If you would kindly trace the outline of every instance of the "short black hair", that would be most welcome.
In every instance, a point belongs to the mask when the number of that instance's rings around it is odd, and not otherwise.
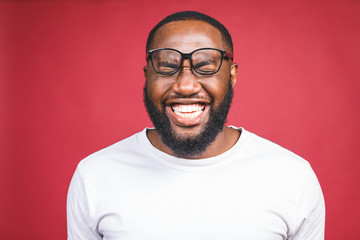
[[[213,26],[221,32],[223,41],[225,46],[229,48],[232,54],[233,52],[233,45],[231,36],[229,32],[226,28],[225,26],[215,19],[205,14],[195,11],[180,11],[182,12],[177,12],[166,17],[157,24],[150,32],[147,40],[146,47],[146,51],[150,50],[151,45],[153,41],[154,35],[159,28],[168,23],[176,21],[185,20],[197,20],[206,22]]]

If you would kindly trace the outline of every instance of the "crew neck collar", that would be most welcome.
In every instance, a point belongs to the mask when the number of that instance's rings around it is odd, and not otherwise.
[[[240,127],[228,126],[242,132],[240,136],[236,143],[230,149],[223,153],[213,157],[208,158],[194,159],[189,159],[177,157],[166,153],[161,151],[153,146],[147,136],[147,131],[154,128],[146,128],[138,134],[137,139],[140,144],[150,155],[152,159],[155,159],[163,164],[168,166],[174,168],[182,170],[204,170],[210,168],[217,167],[226,163],[232,159],[230,156],[234,154],[239,154],[238,150],[240,149],[248,133],[245,129]]]

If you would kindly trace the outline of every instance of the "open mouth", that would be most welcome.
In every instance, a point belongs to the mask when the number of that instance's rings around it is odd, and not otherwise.
[[[180,116],[178,117],[190,119],[197,118],[205,109],[205,104],[203,103],[196,103],[192,104],[171,104],[170,106],[175,115]]]
[[[206,121],[208,117],[209,109],[210,109],[211,99],[207,97],[203,97],[199,98],[172,98],[164,102],[166,109],[167,114],[171,122],[176,125],[184,127],[190,127],[198,125]]]
[[[175,125],[188,127],[198,125],[204,121],[207,117],[209,109],[209,104],[199,102],[187,103],[180,103],[176,102],[178,103],[173,103],[169,105],[166,106],[167,111],[170,121],[174,123]]]

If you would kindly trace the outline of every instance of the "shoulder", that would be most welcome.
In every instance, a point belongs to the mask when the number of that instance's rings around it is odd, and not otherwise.
[[[242,129],[242,150],[246,156],[248,161],[257,166],[258,168],[270,170],[278,174],[282,174],[286,176],[295,175],[300,175],[304,176],[309,174],[312,170],[308,161],[298,155],[287,149],[271,141],[261,137],[257,135],[246,130]]]
[[[80,161],[77,168],[80,175],[87,175],[97,173],[106,172],[110,169],[117,167],[119,165],[125,165],[135,161],[140,158],[143,151],[143,147],[140,140],[142,138],[146,135],[146,128],[144,130],[133,135],[127,138],[113,144],[90,155]]]
[[[276,192],[280,196],[288,195],[290,198],[294,199],[294,202],[300,201],[306,195],[311,199],[311,196],[318,196],[320,202],[322,194],[320,186],[315,174],[308,161],[294,153],[275,143],[244,130],[242,134],[243,139],[242,150],[245,156],[242,160],[246,163],[246,168],[254,181],[265,185],[268,191]],[[307,190],[309,194],[305,194]]]

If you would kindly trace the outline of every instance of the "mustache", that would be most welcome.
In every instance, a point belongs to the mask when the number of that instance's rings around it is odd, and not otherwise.
[[[210,104],[214,103],[213,102],[213,100],[211,97],[205,96],[201,94],[184,95],[178,94],[172,94],[170,95],[161,101],[162,105],[165,106],[170,103],[177,100],[180,101],[184,101],[184,99],[191,99],[191,101],[207,102],[205,103]]]
[[[207,96],[205,96],[201,94],[196,93],[194,94],[189,95],[173,94],[170,95],[165,99],[162,101],[165,102],[169,100],[178,99],[191,99],[189,98],[193,99],[206,100],[212,101],[212,98]]]

